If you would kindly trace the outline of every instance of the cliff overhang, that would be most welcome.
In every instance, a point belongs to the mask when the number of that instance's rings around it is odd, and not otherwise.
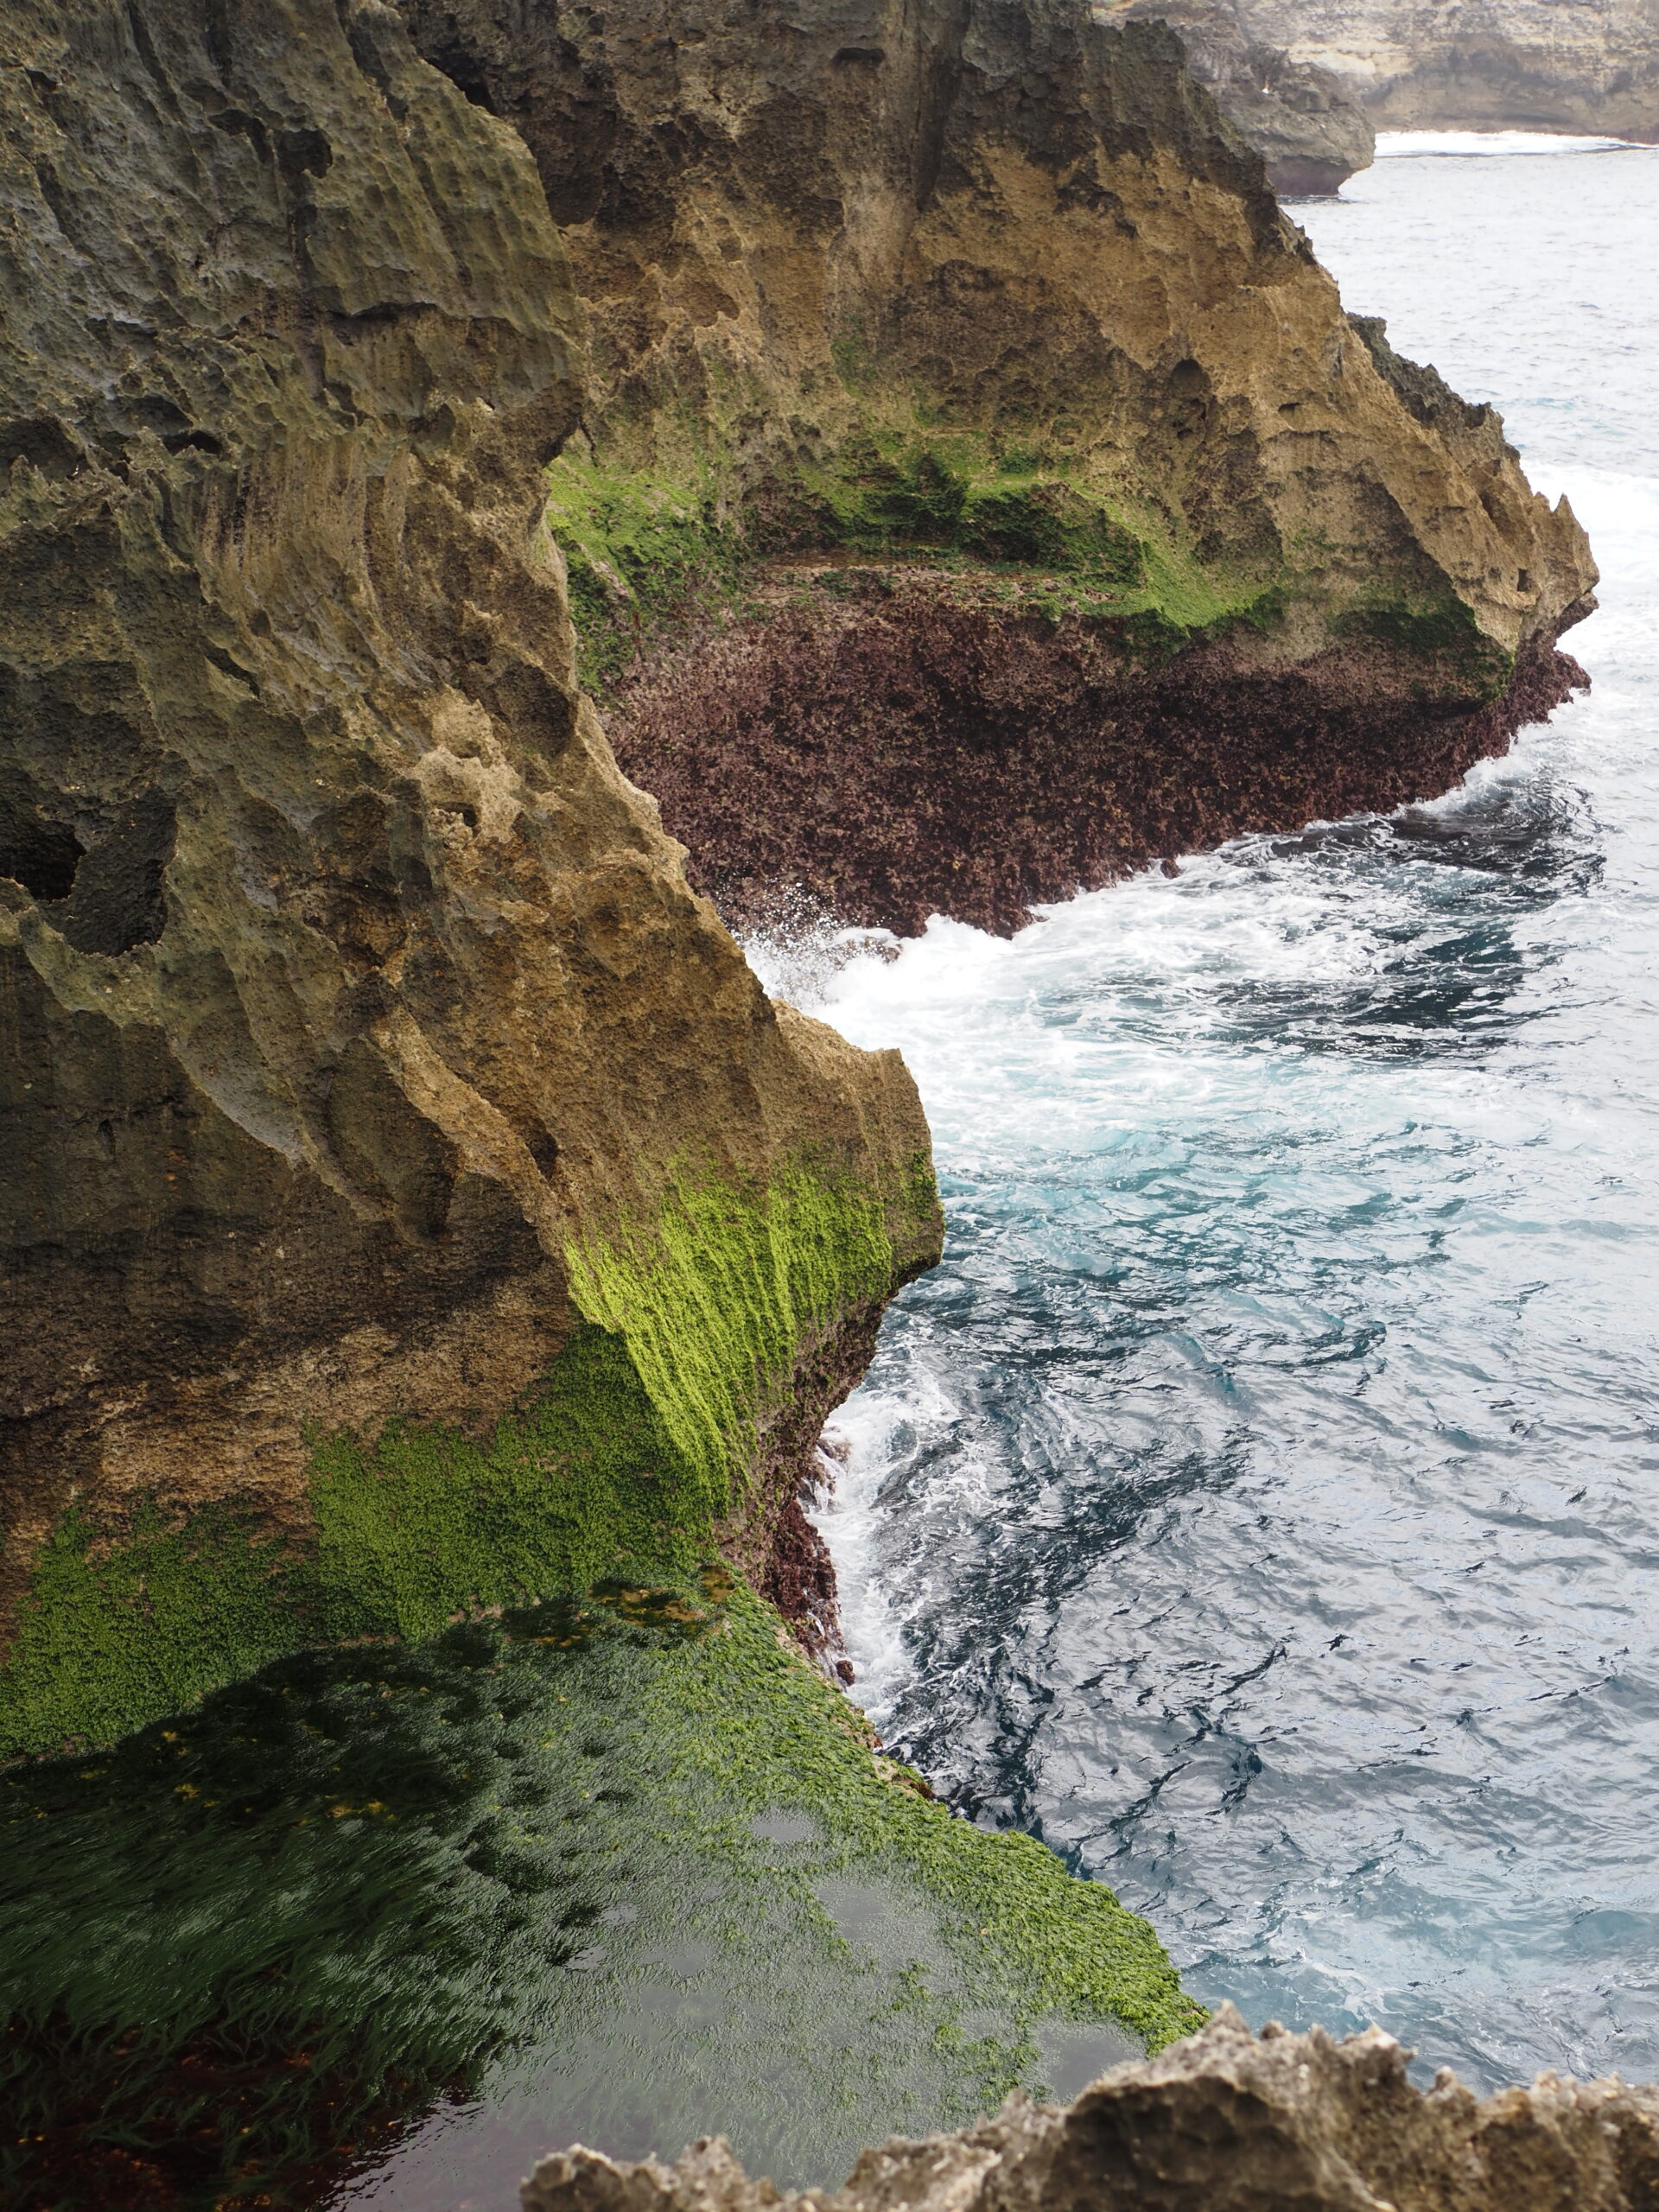
[[[1038,905],[1232,834],[1429,797],[1585,680],[1554,641],[1589,606],[1595,570],[1577,522],[1530,492],[1497,419],[1394,355],[1378,326],[1351,323],[1238,132],[1187,71],[1173,31],[1061,1],[834,10],[774,39],[677,24],[652,0],[526,30],[493,0],[405,0],[417,37],[525,136],[565,230],[594,333],[594,377],[581,432],[550,473],[549,523],[568,560],[588,669],[626,772],[656,795],[699,883],[740,925],[802,901],[842,921],[913,930],[933,911],[1007,931]]]

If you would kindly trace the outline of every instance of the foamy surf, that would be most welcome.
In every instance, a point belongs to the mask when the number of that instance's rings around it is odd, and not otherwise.
[[[1378,133],[1375,143],[1377,159],[1440,156],[1453,156],[1562,155],[1603,153],[1633,149],[1638,143],[1618,138],[1509,130],[1491,131],[1454,130]]]
[[[1659,1004],[1651,981],[1659,919],[1659,542],[1649,364],[1659,346],[1659,169],[1635,157],[1616,163],[1384,162],[1303,219],[1353,308],[1385,314],[1400,348],[1501,408],[1541,489],[1572,498],[1603,563],[1602,611],[1569,638],[1597,688],[1450,794],[1402,813],[1251,840],[1055,907],[1009,941],[939,920],[878,959],[844,945],[812,973],[815,1009],[863,1044],[901,1046],[929,1107],[950,1226],[946,1261],[893,1308],[868,1382],[837,1417],[847,1453],[823,1524],[836,1558],[859,1697],[965,1814],[1033,1827],[1153,1917],[1198,1993],[1298,2024],[1383,2023],[1424,2055],[1490,2085],[1540,2069],[1659,2074],[1659,1884],[1650,1834],[1659,1789],[1659,1510],[1652,1480],[1659,1368]],[[1476,153],[1529,151],[1477,133]]]

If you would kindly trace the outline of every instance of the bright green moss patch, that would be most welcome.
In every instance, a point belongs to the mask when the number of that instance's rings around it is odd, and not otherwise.
[[[474,1611],[588,1586],[607,1574],[657,1577],[688,1574],[705,1553],[719,1504],[666,1431],[621,1341],[596,1327],[582,1327],[566,1344],[536,1402],[523,1415],[500,1421],[485,1442],[442,1427],[391,1424],[372,1451],[344,1438],[318,1450],[311,1486],[316,1527],[315,1567],[323,1617],[334,1634],[391,1633],[414,1637],[436,1633],[461,1610]]]
[[[1154,2050],[1192,2031],[1206,2016],[1184,1993],[1151,1927],[1124,1910],[1104,1885],[1075,1880],[1045,1845],[1021,1833],[991,1834],[957,1817],[923,1793],[908,1770],[871,1761],[849,1728],[847,1702],[826,1681],[779,1646],[764,1606],[740,1588],[727,1610],[727,1635],[686,1654],[681,1670],[652,1684],[652,1698],[668,1696],[683,1711],[690,1696],[698,1725],[683,1737],[682,1756],[711,1777],[724,1776],[753,1810],[787,1805],[811,1814],[832,1830],[847,1853],[901,1866],[944,1910],[952,1942],[988,1947],[1008,1989],[1021,1988],[1025,2015],[1050,2012],[1068,2018],[1116,2018]]]
[[[187,2208],[319,2202],[344,2172],[390,2160],[413,2196],[488,2197],[502,2140],[534,2150],[580,2139],[620,2155],[673,2154],[699,2133],[726,2132],[746,2162],[785,2183],[835,2182],[865,2142],[970,2121],[1017,2082],[1067,2088],[1144,2037],[1156,2044],[1199,2022],[1150,1930],[1028,1840],[994,1836],[954,1819],[872,1761],[846,1702],[778,1646],[775,1617],[715,1574],[671,1592],[616,1592],[610,1605],[559,1603],[429,1638],[291,1656],[103,1755],[0,1775],[0,2094],[14,2123],[0,2143],[0,2196],[72,2212],[111,2202],[103,2147],[159,2164]],[[443,2101],[443,2130],[423,2137],[418,2121]],[[63,2152],[48,2190],[41,2163]]]
[[[286,1548],[268,1539],[245,1517],[213,1507],[169,1528],[149,1501],[141,1501],[129,1526],[112,1541],[72,1507],[35,1561],[32,1582],[0,1680],[0,1754],[50,1750],[67,1740],[107,1741],[145,1720],[192,1704],[207,1691],[257,1667],[302,1638],[307,1576]]]
[[[0,1684],[0,1753],[48,1751],[67,1741],[100,1743],[193,1703],[207,1691],[303,1644],[365,1637],[431,1635],[464,1612],[524,1602],[617,1574],[658,1578],[687,1573],[706,1554],[719,1503],[667,1433],[620,1339],[583,1326],[563,1346],[534,1403],[480,1439],[438,1425],[391,1423],[373,1446],[344,1436],[319,1444],[310,1477],[313,1526],[279,1543],[247,1518],[213,1506],[169,1528],[145,1500],[126,1529],[101,1533],[72,1510],[42,1553]]]
[[[309,1476],[310,1522],[277,1540],[248,1517],[218,1505],[170,1522],[142,1500],[127,1526],[101,1529],[71,1510],[41,1555],[0,1681],[0,1756],[103,1741],[188,1705],[211,1688],[299,1645],[361,1637],[432,1635],[461,1615],[588,1588],[607,1575],[646,1581],[683,1578],[707,1553],[753,1453],[756,1418],[787,1385],[797,1353],[816,1336],[893,1287],[906,1255],[923,1245],[938,1202],[925,1159],[885,1185],[834,1177],[799,1161],[752,1192],[683,1176],[650,1228],[572,1253],[573,1291],[588,1321],[564,1344],[533,1401],[480,1437],[440,1425],[391,1422],[374,1441],[341,1435],[318,1440]]]
[[[763,1192],[747,1193],[718,1183],[677,1182],[650,1229],[594,1241],[567,1254],[574,1298],[583,1313],[624,1341],[664,1427],[696,1475],[714,1515],[726,1510],[754,1448],[754,1416],[785,1381],[798,1347],[835,1319],[888,1291],[895,1279],[894,1241],[888,1224],[890,1198],[880,1189],[798,1166],[778,1174]],[[906,1191],[900,1202],[913,1207],[919,1193]]]
[[[912,423],[861,433],[826,458],[739,494],[730,470],[700,458],[682,480],[666,472],[609,471],[584,458],[564,454],[549,467],[548,524],[566,554],[584,677],[603,694],[658,636],[694,616],[755,609],[763,585],[778,582],[777,563],[850,553],[885,562],[918,561],[972,572],[980,594],[995,598],[1001,576],[1009,600],[1029,611],[1110,620],[1137,658],[1162,658],[1223,622],[1240,617],[1262,624],[1277,616],[1285,594],[1284,577],[1224,573],[1200,563],[1167,517],[1144,502],[1111,497],[1059,452],[972,432],[925,429]]]
[[[697,603],[727,601],[739,589],[751,550],[726,510],[714,472],[697,470],[688,482],[656,472],[609,473],[568,451],[549,467],[547,522],[566,559],[570,607],[576,628],[583,682],[602,693],[657,626]]]

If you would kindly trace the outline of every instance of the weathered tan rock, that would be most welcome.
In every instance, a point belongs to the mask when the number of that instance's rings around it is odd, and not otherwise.
[[[1248,32],[1234,0],[1093,0],[1096,18],[1108,24],[1137,20],[1164,21],[1179,34],[1190,68],[1246,141],[1263,158],[1269,181],[1281,195],[1333,194],[1346,178],[1372,164],[1376,138],[1370,118],[1356,99],[1330,71],[1300,60]]]
[[[1101,23],[1079,0],[851,0],[728,16],[647,0],[528,14],[505,0],[403,0],[425,52],[524,134],[563,224],[594,332],[594,383],[581,440],[555,473],[554,527],[569,548],[588,639],[609,620],[612,740],[728,913],[764,912],[769,892],[799,888],[844,918],[913,929],[932,910],[1007,929],[1031,905],[1234,832],[1426,797],[1560,698],[1578,672],[1552,651],[1595,575],[1577,522],[1532,493],[1490,410],[1414,405],[1353,327],[1250,151],[1184,67],[1175,35],[1159,22]]]
[[[1338,2043],[1319,2031],[1299,2037],[1269,2027],[1258,2040],[1227,2005],[1205,2029],[1153,2060],[1116,2067],[1063,2111],[1014,2098],[995,2120],[963,2134],[868,2150],[840,2191],[780,2195],[768,2181],[749,2181],[721,2140],[695,2145],[671,2169],[652,2163],[622,2166],[581,2147],[542,2160],[520,2192],[523,2212],[1649,2212],[1659,2201],[1659,2092],[1610,2080],[1583,2084],[1551,2075],[1480,2101],[1444,2070],[1427,2094],[1410,2084],[1403,2050],[1378,2029]]]
[[[1378,130],[1507,128],[1611,136],[1648,143],[1659,137],[1659,22],[1647,0],[1586,0],[1569,7],[1551,0],[1241,0],[1241,13],[1253,36],[1283,47],[1296,60],[1329,70],[1351,97],[1363,102]]]
[[[709,905],[692,894],[652,801],[624,780],[575,679],[562,561],[541,523],[543,472],[582,408],[582,318],[539,181],[521,142],[416,55],[396,12],[371,0],[16,0],[0,16],[0,979],[3,992],[3,1577],[10,1612],[67,1506],[114,1541],[143,1500],[168,1529],[209,1500],[229,1500],[266,1530],[304,1535],[309,1435],[406,1416],[486,1425],[540,1376],[573,1325],[566,1252],[624,1224],[646,1228],[678,1177],[757,1192],[806,1149],[823,1173],[884,1188],[927,1153],[920,1106],[896,1055],[864,1055],[766,995]],[[870,1283],[800,1348],[838,1395],[851,1380],[823,1331],[870,1329]],[[897,1274],[928,1255],[927,1205],[893,1214]]]

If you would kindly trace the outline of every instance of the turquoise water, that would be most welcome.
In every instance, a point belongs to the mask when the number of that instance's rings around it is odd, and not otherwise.
[[[836,1552],[861,1695],[891,1741],[980,1821],[1030,1827],[1154,1919],[1196,1994],[1294,2024],[1383,2025],[1481,2085],[1559,2067],[1659,2077],[1659,474],[1651,369],[1659,345],[1659,152],[1393,158],[1298,214],[1353,310],[1384,314],[1395,344],[1502,409],[1535,484],[1573,499],[1603,565],[1602,611],[1569,638],[1595,689],[1447,798],[1409,812],[1255,840],[1059,908],[1009,944],[939,921],[888,962],[868,957],[817,981],[824,1012],[858,1042],[903,1046],[933,1121],[950,1220],[948,1260],[891,1314],[872,1376],[840,1417],[849,1459],[824,1522]]]

